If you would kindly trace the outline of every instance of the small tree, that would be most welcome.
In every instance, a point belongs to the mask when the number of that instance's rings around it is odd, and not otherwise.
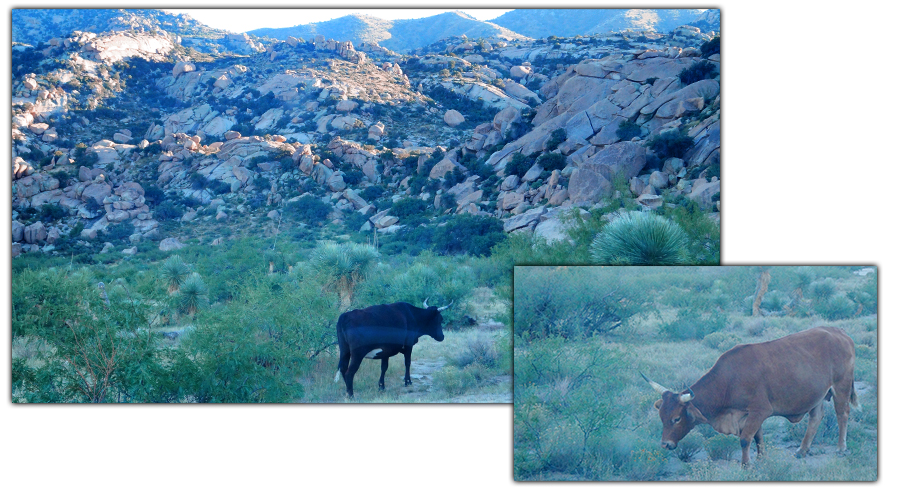
[[[375,263],[379,256],[378,252],[371,246],[352,243],[339,244],[328,242],[316,248],[311,256],[311,260],[314,266],[328,277],[328,284],[336,290],[340,298],[341,310],[347,310],[351,303],[356,286],[364,279],[371,265]]]

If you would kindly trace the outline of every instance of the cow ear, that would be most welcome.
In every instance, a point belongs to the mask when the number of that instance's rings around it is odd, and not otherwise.
[[[708,421],[702,413],[690,402],[687,406],[687,410],[689,414],[695,423],[708,423]]]
[[[654,408],[658,410],[661,406],[663,402],[661,398],[654,403]]]

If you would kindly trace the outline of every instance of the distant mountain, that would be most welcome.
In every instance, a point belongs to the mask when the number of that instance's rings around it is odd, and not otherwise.
[[[550,36],[574,36],[630,29],[637,30],[651,30],[664,33],[669,32],[679,26],[689,24],[699,19],[705,13],[698,9],[516,9],[491,20],[490,22],[520,34],[534,38],[544,38]],[[718,30],[718,16],[715,16],[715,30]]]
[[[250,54],[264,50],[263,46],[248,37],[209,27],[185,14],[173,14],[163,10],[153,9],[12,9],[12,41],[36,46],[53,38],[65,38],[75,31],[98,33],[118,31],[157,32],[163,31],[185,46],[207,53],[228,52]]]
[[[405,52],[428,45],[443,38],[464,35],[469,38],[494,37],[509,39],[525,39],[526,37],[491,23],[480,21],[460,12],[448,12],[420,19],[398,20],[390,21],[367,15],[353,14],[320,23],[313,23],[284,28],[266,28],[249,31],[249,35],[266,36],[282,40],[292,36],[308,40],[318,35],[342,41],[348,40],[357,45],[363,42],[370,43],[377,43],[383,47],[399,52]],[[302,11],[298,11],[298,16],[302,15]]]

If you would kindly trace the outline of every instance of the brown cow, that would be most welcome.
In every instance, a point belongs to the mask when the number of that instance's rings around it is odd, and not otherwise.
[[[854,385],[855,345],[842,329],[831,327],[818,327],[771,341],[737,346],[723,354],[709,371],[688,389],[677,394],[643,376],[663,397],[655,403],[663,424],[662,447],[675,449],[679,441],[697,424],[710,424],[717,432],[739,436],[741,445],[743,466],[749,463],[749,445],[751,438],[756,442],[758,455],[764,452],[761,426],[764,420],[772,416],[783,416],[793,423],[799,422],[807,412],[810,416],[806,433],[796,454],[799,459],[806,455],[823,416],[823,401],[833,398],[839,429],[838,451],[845,451],[849,405],[859,408]]]

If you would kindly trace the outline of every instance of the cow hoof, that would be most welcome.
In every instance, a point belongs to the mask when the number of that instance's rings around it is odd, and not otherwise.
[[[385,386],[381,385],[383,386],[379,386],[379,391],[385,391]]]
[[[801,450],[798,450],[794,455],[796,458],[801,459],[806,457],[806,452],[802,452]]]
[[[405,386],[411,386],[412,384],[412,382],[408,380],[409,381],[405,381]]]

